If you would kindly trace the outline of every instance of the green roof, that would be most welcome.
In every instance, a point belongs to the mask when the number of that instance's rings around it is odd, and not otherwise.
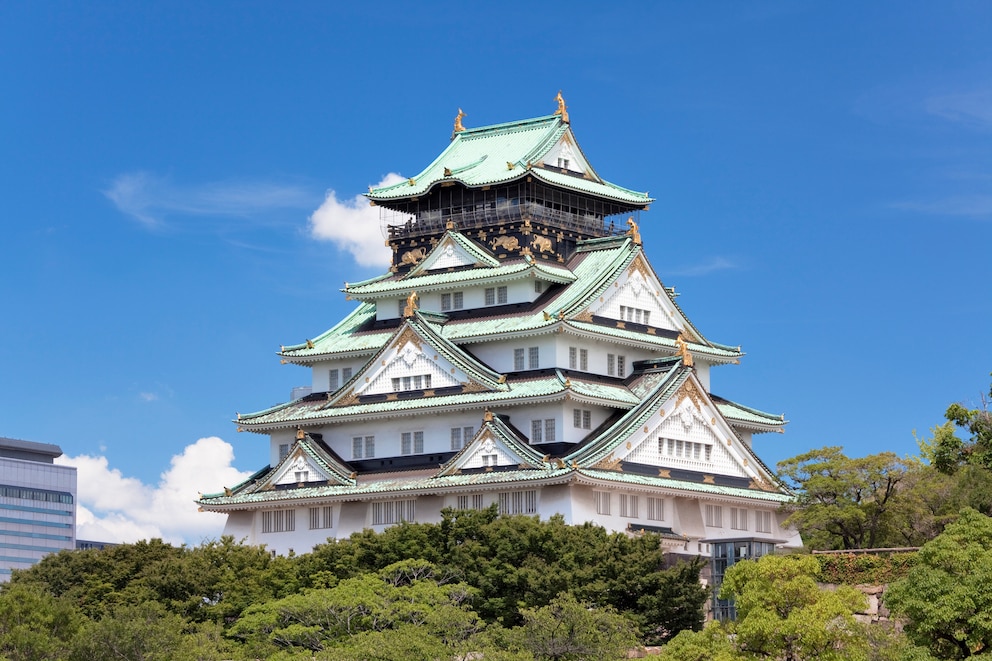
[[[470,189],[510,182],[530,176],[554,186],[577,191],[637,207],[644,207],[653,200],[645,193],[640,193],[617,186],[599,178],[590,167],[587,174],[589,178],[571,175],[538,167],[544,157],[571,128],[558,114],[465,130],[455,133],[446,149],[418,175],[403,183],[372,189],[366,196],[373,201],[388,206],[390,202],[422,196],[441,183],[459,182]],[[571,141],[577,145],[572,135]]]
[[[570,389],[557,374],[506,380],[507,390],[455,393],[335,406],[324,397],[314,395],[276,406],[259,412],[239,415],[237,423],[247,429],[257,428],[290,427],[302,424],[310,425],[355,417],[388,416],[409,411],[422,411],[452,406],[462,407],[473,406],[483,407],[492,404],[539,399],[559,399],[570,393],[577,397],[600,401],[605,404],[625,408],[635,405],[639,399],[621,382],[614,385],[593,381],[587,382],[577,377],[570,380]]]

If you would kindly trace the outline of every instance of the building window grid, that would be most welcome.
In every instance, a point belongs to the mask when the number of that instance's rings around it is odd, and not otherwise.
[[[648,310],[626,306],[620,306],[620,320],[625,321],[648,325],[650,317],[650,311]]]
[[[577,428],[586,429],[591,429],[591,411],[583,409],[573,409],[573,426]]]
[[[446,311],[462,309],[463,308],[464,298],[463,292],[455,292],[453,293],[445,293],[441,295],[441,310]]]
[[[415,508],[416,502],[413,498],[408,500],[403,500],[376,502],[372,502],[372,525],[389,525],[403,522],[404,521],[415,521],[416,517]]]
[[[262,511],[262,533],[291,532],[295,530],[295,510],[275,510],[271,511]]]
[[[530,442],[533,444],[538,443],[555,442],[555,419],[539,419],[531,421],[531,433]]]
[[[594,491],[594,501],[597,514],[602,515],[610,515],[610,493],[602,491]]]
[[[357,436],[353,437],[352,454],[354,459],[370,458],[374,458],[375,454],[375,436]]]
[[[638,518],[638,496],[631,494],[620,494],[620,516],[628,518]]]
[[[716,527],[721,528],[723,527],[722,516],[722,506],[707,504],[705,507],[705,525],[709,527]]]
[[[333,527],[333,506],[323,506],[321,507],[313,507],[309,508],[309,526],[311,530],[318,529],[329,529]]]
[[[424,374],[420,375],[412,375],[400,377],[391,377],[392,390],[396,392],[409,391],[417,391],[431,388],[432,374]]]
[[[474,427],[470,426],[458,427],[451,428],[451,450],[456,451],[461,450],[471,439],[474,434]]]
[[[676,439],[667,439],[661,438],[659,441],[659,454],[664,454],[669,457],[709,463],[712,461],[712,444],[680,440]]]
[[[732,529],[745,531],[748,530],[748,510],[743,508],[730,507],[730,524]]]
[[[663,521],[665,517],[665,501],[661,498],[647,497],[647,520]]]
[[[482,494],[472,494],[470,495],[458,495],[456,499],[456,509],[461,510],[479,510],[483,509],[483,498]]]
[[[530,347],[528,350],[528,369],[539,369],[539,347]]]
[[[514,349],[513,357],[514,355],[514,371],[521,371],[525,369],[525,350],[521,348]]]
[[[509,515],[520,514],[533,514],[537,513],[537,494],[536,490],[526,490],[528,491],[500,492],[498,495],[499,514]]]
[[[755,511],[755,524],[756,532],[763,533],[772,533],[772,513],[769,511]]]
[[[416,431],[412,432],[401,432],[401,454],[405,455],[416,454],[422,454],[424,450],[424,431]]]

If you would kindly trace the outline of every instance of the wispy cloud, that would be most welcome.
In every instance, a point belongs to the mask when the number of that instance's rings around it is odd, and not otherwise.
[[[136,220],[148,229],[162,229],[184,217],[204,217],[262,219],[274,210],[285,209],[306,209],[313,204],[315,194],[298,185],[266,182],[230,181],[190,185],[176,184],[168,178],[145,172],[136,172],[119,175],[103,193],[120,211]]]
[[[992,87],[985,87],[961,92],[932,96],[925,100],[924,107],[927,112],[947,120],[978,128],[992,128]]]
[[[142,401],[147,402],[153,402],[159,400],[159,394],[152,392],[140,392],[139,397]]]
[[[992,195],[984,195],[978,194],[946,197],[942,199],[924,202],[904,202],[891,204],[893,208],[922,214],[948,216],[959,216],[977,218],[992,218]]]
[[[677,268],[669,272],[672,276],[700,276],[707,275],[714,272],[725,270],[735,269],[739,266],[727,258],[715,256],[704,262],[688,266],[681,268]]]
[[[198,512],[194,501],[199,491],[218,492],[225,486],[233,486],[249,476],[233,467],[234,452],[231,445],[217,437],[200,438],[172,458],[170,468],[162,474],[157,485],[148,485],[135,478],[124,476],[119,469],[111,467],[107,457],[85,455],[56,458],[56,463],[77,467],[78,498],[77,513],[77,538],[110,542],[129,542],[158,537],[168,542],[196,544],[205,539],[219,538],[226,518],[219,514]]]
[[[368,199],[360,194],[350,199],[338,200],[335,190],[328,190],[323,204],[310,216],[310,232],[312,237],[333,242],[338,248],[351,254],[360,266],[375,267],[382,267],[389,264],[391,252],[385,245],[380,226],[378,209],[370,206]],[[391,172],[376,186],[384,186],[394,184],[404,180],[402,176]]]

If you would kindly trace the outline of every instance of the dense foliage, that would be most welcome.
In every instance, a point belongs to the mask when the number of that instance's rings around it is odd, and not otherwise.
[[[409,659],[458,658],[484,651],[487,659],[617,659],[641,642],[660,643],[682,630],[701,628],[706,593],[699,582],[700,563],[683,563],[668,569],[657,537],[610,534],[597,525],[566,526],[560,516],[544,522],[529,517],[502,517],[492,510],[460,512],[446,511],[440,524],[401,524],[378,534],[368,530],[343,541],[329,541],[304,556],[273,557],[263,548],[242,546],[227,538],[192,548],[171,546],[156,540],[98,550],[64,552],[47,557],[31,569],[16,573],[0,594],[0,659],[94,659],[109,653],[120,659],[314,659]]]

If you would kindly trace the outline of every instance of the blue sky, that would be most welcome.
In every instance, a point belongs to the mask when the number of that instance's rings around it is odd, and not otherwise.
[[[561,88],[580,144],[602,177],[657,198],[641,227],[650,260],[699,329],[713,341],[744,346],[743,365],[715,370],[712,387],[719,394],[789,418],[787,434],[758,437],[756,447],[769,464],[818,446],[841,444],[854,456],[886,450],[914,454],[913,430],[926,433],[952,401],[976,402],[992,372],[992,38],[992,5],[983,2],[523,3],[265,3],[0,3],[0,174],[0,435],[57,444],[81,465],[81,500],[92,535],[134,537],[149,533],[195,542],[220,527],[172,510],[267,461],[266,438],[234,432],[233,416],[284,401],[309,375],[302,368],[279,364],[275,350],[323,332],[350,309],[339,287],[382,270],[347,249],[346,237],[328,238],[317,219],[331,217],[360,243],[379,231],[356,196],[391,173],[413,176],[445,147],[459,106],[469,127],[547,114]]]

